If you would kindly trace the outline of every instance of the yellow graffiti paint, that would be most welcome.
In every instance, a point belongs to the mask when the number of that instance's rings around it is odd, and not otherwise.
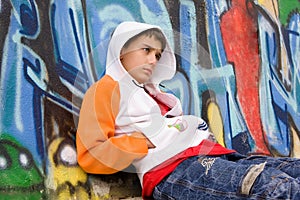
[[[292,144],[292,152],[291,157],[300,158],[300,140],[296,130],[295,131],[294,127],[289,127],[291,128],[292,142],[293,146]]]
[[[223,121],[221,115],[218,105],[214,102],[210,102],[207,108],[207,113],[209,124],[210,129],[213,134],[214,132],[215,137],[219,144],[220,144],[223,146],[225,146],[224,137],[223,125]]]
[[[90,190],[88,183],[88,177],[86,173],[78,166],[77,161],[76,151],[74,145],[66,140],[66,138],[60,138],[62,137],[54,139],[49,145],[48,148],[48,153],[49,165],[47,176],[46,187],[51,190],[49,195],[53,197],[54,196],[59,199],[97,199]]]
[[[278,1],[276,0],[258,0],[258,4],[263,7],[263,8],[267,10],[267,11],[274,19],[278,18],[279,14],[278,16]]]

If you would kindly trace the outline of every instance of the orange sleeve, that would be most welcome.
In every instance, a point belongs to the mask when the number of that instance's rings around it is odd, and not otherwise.
[[[106,75],[96,83],[89,88],[84,97],[81,108],[76,138],[77,153],[79,165],[88,173],[103,174],[111,174],[121,170],[129,166],[134,159],[142,158],[144,156],[149,152],[145,138],[139,138],[127,135],[117,136],[114,135],[115,127],[115,119],[118,113],[119,108],[120,96],[119,87],[118,83]]]

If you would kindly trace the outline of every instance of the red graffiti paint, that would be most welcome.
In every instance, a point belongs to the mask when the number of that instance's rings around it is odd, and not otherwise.
[[[257,26],[257,19],[254,15],[255,12],[250,4],[246,5],[247,0],[232,0],[231,7],[221,18],[221,30],[225,49],[228,61],[233,64],[236,78],[237,96],[243,116],[244,116],[247,126],[256,144],[256,153],[271,154],[266,146],[267,142],[260,117],[259,94],[259,83],[260,65]]]

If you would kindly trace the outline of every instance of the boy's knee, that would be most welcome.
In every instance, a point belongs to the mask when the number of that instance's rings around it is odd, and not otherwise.
[[[254,184],[254,183],[257,178],[261,173],[264,169],[266,164],[266,162],[258,164],[252,165],[250,167],[242,180],[241,184],[240,193],[244,195],[249,195],[251,189]]]

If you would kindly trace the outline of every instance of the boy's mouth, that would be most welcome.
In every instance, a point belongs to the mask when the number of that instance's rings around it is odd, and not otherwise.
[[[148,68],[143,68],[144,72],[145,70],[147,74],[152,75],[152,70]]]

